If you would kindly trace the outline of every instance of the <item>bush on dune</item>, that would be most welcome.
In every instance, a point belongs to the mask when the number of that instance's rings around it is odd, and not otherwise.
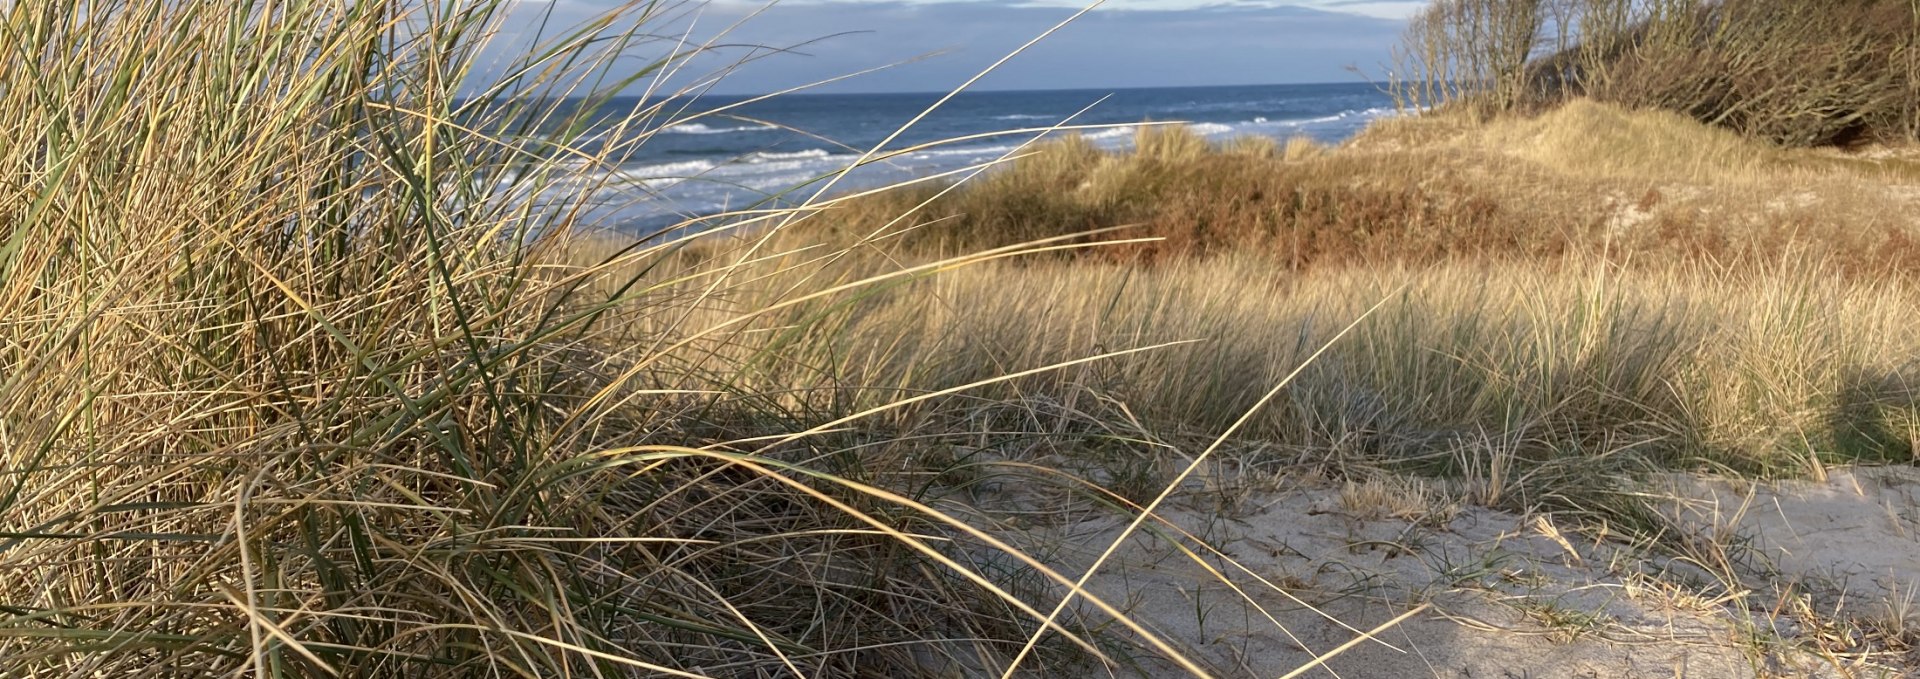
[[[1920,6],[1909,0],[1657,0],[1650,2],[1588,0],[1560,3],[1531,0],[1441,0],[1414,17],[1397,61],[1404,76],[1394,87],[1403,103],[1416,107],[1461,105],[1484,113],[1539,110],[1579,95],[1628,107],[1668,110],[1757,139],[1785,146],[1813,146],[1920,140]]]

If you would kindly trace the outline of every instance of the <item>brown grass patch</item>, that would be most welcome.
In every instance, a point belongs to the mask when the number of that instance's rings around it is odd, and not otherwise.
[[[1138,152],[1104,152],[1073,138],[1045,145],[1007,167],[936,199],[941,187],[923,187],[854,202],[820,217],[802,234],[842,242],[874,233],[920,253],[955,253],[1122,225],[1121,237],[1158,240],[1076,254],[1142,263],[1197,256],[1260,253],[1284,269],[1298,271],[1318,266],[1549,258],[1581,251],[1628,263],[1706,262],[1725,267],[1763,269],[1785,258],[1819,258],[1851,276],[1920,270],[1914,249],[1915,225],[1901,216],[1918,207],[1907,160],[1871,161],[1770,148],[1672,114],[1631,111],[1579,100],[1540,117],[1475,124],[1442,117],[1385,121],[1340,149],[1325,152],[1300,142],[1278,149],[1236,141],[1217,151],[1179,127],[1142,130]],[[928,200],[927,206],[903,221],[898,217]]]

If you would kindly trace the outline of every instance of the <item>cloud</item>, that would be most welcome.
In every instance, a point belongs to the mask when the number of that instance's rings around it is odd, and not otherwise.
[[[982,89],[1047,89],[1343,81],[1355,79],[1346,66],[1376,71],[1403,27],[1397,20],[1264,2],[1226,2],[1173,9],[1139,0],[1092,12],[1022,55],[980,83]],[[727,44],[793,46],[795,51],[758,58],[731,73],[715,91],[761,93],[889,64],[898,66],[831,86],[828,91],[931,91],[951,88],[1072,13],[1075,8],[1035,3],[818,0],[782,3],[750,19],[723,39]],[[652,27],[669,35],[692,28],[690,35],[704,39],[762,6],[718,1]],[[555,25],[581,21],[615,0],[565,0],[551,7]],[[748,47],[722,49],[700,63],[704,73],[756,52]],[[548,7],[546,3],[526,2],[509,21],[510,28]]]
[[[1383,18],[1404,19],[1429,5],[1428,0],[1323,0],[1314,4],[1316,7]]]

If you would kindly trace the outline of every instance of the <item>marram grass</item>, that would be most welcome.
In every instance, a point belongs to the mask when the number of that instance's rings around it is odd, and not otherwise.
[[[1023,651],[1051,589],[964,561],[999,544],[988,535],[867,481],[803,435],[818,425],[700,364],[699,346],[626,332],[635,314],[667,323],[678,334],[722,342],[761,330],[755,309],[697,328],[670,322],[736,286],[725,270],[610,277],[627,264],[662,261],[674,244],[637,245],[600,264],[562,266],[592,186],[555,192],[567,164],[614,160],[618,144],[585,156],[577,145],[597,97],[657,87],[703,48],[648,32],[687,6],[632,2],[585,26],[553,31],[508,65],[483,60],[511,3],[441,1],[84,3],[26,0],[0,9],[0,16],[0,406],[0,676],[891,676],[956,667],[992,668]],[[1064,617],[1024,665],[1036,670],[1102,654]],[[624,121],[633,140],[672,123],[664,110],[636,109]],[[647,65],[632,79],[604,79],[610,59],[640,59]],[[696,289],[671,303],[657,301],[669,283]],[[1069,582],[1032,561],[1039,578]]]
[[[637,2],[489,62],[508,2],[210,2],[88,5],[31,0],[0,9],[0,676],[1045,676],[1156,656],[1203,676],[1181,650],[1073,585],[1086,577],[1014,548],[1024,536],[964,501],[976,482],[1017,469],[1119,508],[1152,506],[1211,455],[1252,474],[1313,472],[1517,511],[1547,510],[1656,544],[1663,533],[1634,480],[1648,471],[1715,468],[1756,475],[1818,474],[1827,462],[1911,459],[1920,423],[1909,322],[1919,301],[1898,268],[1912,253],[1868,256],[1909,227],[1874,222],[1880,194],[1827,221],[1748,225],[1689,218],[1838,166],[1863,185],[1900,173],[1724,142],[1697,167],[1578,129],[1618,119],[1698,141],[1703,132],[1665,118],[1581,104],[1538,123],[1389,122],[1344,148],[1242,141],[1224,153],[1181,131],[1144,128],[1138,154],[1112,154],[1068,138],[957,188],[924,186],[749,217],[737,234],[669,242],[592,236],[590,193],[567,169],[616,162],[631,146],[584,144],[593,104],[618,92],[664,93],[706,48],[657,33],[692,5]],[[1593,217],[1599,196],[1631,188],[1655,228],[1627,234]],[[643,106],[619,121],[631,144],[682,118]],[[1685,182],[1702,197],[1661,201],[1648,182]],[[646,64],[632,80],[603,79],[615,58]]]

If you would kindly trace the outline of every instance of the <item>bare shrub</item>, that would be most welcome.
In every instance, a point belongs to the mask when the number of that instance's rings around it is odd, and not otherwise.
[[[1503,111],[1520,103],[1529,83],[1528,65],[1547,17],[1547,3],[1543,0],[1438,0],[1410,20],[1406,43],[1398,58],[1412,73],[1413,80],[1394,79],[1397,98],[1404,104],[1420,108],[1459,100]]]
[[[1412,19],[1397,60],[1413,75],[1396,79],[1395,91],[1402,101],[1421,105],[1462,104],[1481,110],[1537,109],[1577,95],[1634,107],[1672,110],[1759,139],[1786,146],[1849,145],[1865,141],[1920,140],[1920,3],[1913,0],[1840,0],[1816,3],[1797,0],[1566,0],[1442,0]]]

